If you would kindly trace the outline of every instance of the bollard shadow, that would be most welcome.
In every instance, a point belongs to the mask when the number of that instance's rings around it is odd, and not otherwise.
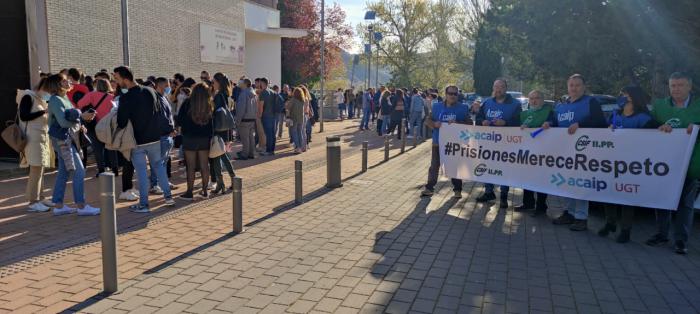
[[[74,305],[69,308],[57,313],[66,314],[78,313],[89,307],[110,296],[113,295],[112,293],[100,292],[79,303]]]

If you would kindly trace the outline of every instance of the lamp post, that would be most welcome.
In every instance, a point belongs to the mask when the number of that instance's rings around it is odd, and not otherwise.
[[[320,46],[321,51],[320,55],[321,59],[321,64],[320,87],[320,96],[319,103],[320,101],[319,112],[319,133],[322,133],[324,129],[324,120],[323,115],[325,104],[324,92],[325,74],[325,1],[321,0],[321,48]]]
[[[368,28],[368,37],[369,43],[367,47],[366,52],[368,58],[367,81],[367,88],[371,87],[371,63],[372,55],[371,51],[373,35],[374,35],[373,29],[373,25],[369,23]],[[370,11],[366,11],[364,19],[367,21],[374,21],[376,17],[376,12],[371,10]]]
[[[377,45],[376,59],[375,72],[375,83],[378,87],[380,84],[378,79],[379,59],[379,43],[382,39],[383,37],[381,32],[374,32],[374,39]]]

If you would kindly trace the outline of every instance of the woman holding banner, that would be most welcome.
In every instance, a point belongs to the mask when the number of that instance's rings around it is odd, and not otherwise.
[[[639,86],[629,86],[622,89],[618,100],[619,110],[614,112],[609,121],[609,126],[612,130],[619,129],[655,128],[659,125],[652,118],[646,105],[649,100],[648,95]],[[598,235],[605,237],[617,230],[618,222],[621,230],[616,239],[617,243],[624,243],[629,242],[631,225],[634,217],[634,206],[611,204],[605,204],[605,208],[606,222],[605,226],[598,231]]]
[[[578,128],[603,128],[607,126],[601,107],[595,98],[585,94],[586,88],[585,78],[579,74],[574,74],[567,79],[568,100],[555,106],[555,113],[553,121],[545,122],[542,126],[543,130],[551,127],[563,127],[568,128],[568,134],[574,135]],[[575,231],[583,231],[587,230],[587,223],[589,202],[586,200],[581,200],[566,198],[567,208],[562,215],[554,220],[553,223],[559,225],[571,224],[570,230]],[[573,216],[569,211],[573,211]]]

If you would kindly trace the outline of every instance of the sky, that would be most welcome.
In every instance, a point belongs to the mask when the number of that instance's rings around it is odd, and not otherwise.
[[[339,4],[343,8],[346,13],[347,17],[347,21],[351,26],[354,31],[356,26],[364,21],[365,8],[366,2],[365,0],[326,0],[326,6],[332,6],[334,2]],[[356,36],[355,39],[354,49],[349,52],[353,53],[360,53],[362,46],[359,37]]]

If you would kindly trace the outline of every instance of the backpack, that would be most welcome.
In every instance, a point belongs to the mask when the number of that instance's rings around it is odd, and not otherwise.
[[[156,118],[156,122],[160,131],[161,135],[170,134],[174,129],[173,121],[169,116],[170,114],[167,109],[165,104],[163,101],[162,97],[154,93],[156,100],[155,112]]]

